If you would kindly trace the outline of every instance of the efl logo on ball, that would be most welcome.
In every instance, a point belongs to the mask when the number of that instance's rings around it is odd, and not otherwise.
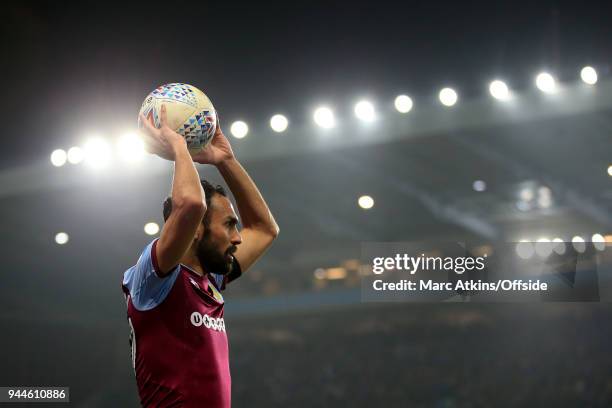
[[[170,128],[174,130],[185,138],[189,151],[193,154],[197,153],[209,144],[216,130],[217,118],[216,112],[209,98],[200,90],[194,86],[182,83],[170,83],[159,87],[153,91],[145,98],[140,111],[155,127],[160,128],[160,114],[162,104],[166,106],[168,124]],[[139,128],[143,127],[139,120]]]

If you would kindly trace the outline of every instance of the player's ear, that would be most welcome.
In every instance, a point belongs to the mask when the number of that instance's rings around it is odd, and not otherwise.
[[[196,242],[202,238],[204,234],[205,230],[204,230],[205,228],[203,224],[204,223],[200,223],[194,235],[194,241],[196,241]]]

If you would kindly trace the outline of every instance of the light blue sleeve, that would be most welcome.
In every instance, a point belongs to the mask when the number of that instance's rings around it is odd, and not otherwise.
[[[134,306],[137,310],[143,311],[152,309],[162,303],[169,293],[179,274],[180,268],[178,264],[169,274],[162,277],[158,276],[158,268],[155,253],[153,252],[157,239],[147,245],[136,264],[130,268],[124,273],[123,284],[128,290]]]

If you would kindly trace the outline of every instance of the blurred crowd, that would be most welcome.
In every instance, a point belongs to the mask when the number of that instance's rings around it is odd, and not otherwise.
[[[612,405],[612,357],[608,349],[612,326],[596,323],[611,318],[612,310],[601,304],[537,304],[529,305],[403,304],[383,307],[364,306],[341,310],[318,310],[307,314],[231,322],[231,348],[234,404],[238,407],[322,407],[341,406],[364,407],[378,406],[401,407],[513,407],[517,406],[602,407]]]

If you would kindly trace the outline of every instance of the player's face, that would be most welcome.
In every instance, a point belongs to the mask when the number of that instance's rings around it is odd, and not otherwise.
[[[210,205],[206,212],[210,221],[208,226],[204,226],[204,232],[202,237],[198,243],[197,252],[198,259],[206,271],[221,274],[226,274],[230,272],[233,261],[233,254],[241,242],[241,238],[238,228],[238,218],[229,199],[218,194],[212,196]]]

